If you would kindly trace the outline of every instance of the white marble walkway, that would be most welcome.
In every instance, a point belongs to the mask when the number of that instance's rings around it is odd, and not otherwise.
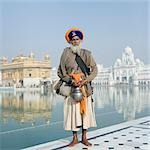
[[[150,116],[142,118],[135,120],[126,122],[108,127],[88,132],[88,137],[89,141],[94,145],[91,147],[87,147],[80,143],[75,146],[71,148],[67,147],[67,144],[69,144],[71,140],[71,137],[64,139],[60,139],[56,141],[51,142],[42,144],[24,149],[25,150],[54,150],[58,149],[67,150],[81,150],[85,149],[92,150],[150,150]]]

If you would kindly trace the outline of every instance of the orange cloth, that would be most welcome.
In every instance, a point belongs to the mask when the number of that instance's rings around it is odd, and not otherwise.
[[[81,114],[85,114],[86,112],[86,99],[87,99],[84,87],[83,85],[81,88],[81,90],[83,94],[83,100],[80,101],[80,112]],[[69,76],[71,76],[77,83],[81,81],[82,80],[82,76],[84,76],[84,74],[83,73],[79,73],[77,74],[69,74]]]

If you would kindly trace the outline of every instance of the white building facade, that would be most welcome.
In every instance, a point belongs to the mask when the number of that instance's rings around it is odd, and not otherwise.
[[[114,83],[113,76],[113,72],[112,67],[106,68],[103,67],[103,65],[99,65],[99,63],[97,66],[98,70],[98,74],[95,78],[92,83],[102,85],[108,86],[106,85],[113,85]]]
[[[134,56],[134,54],[131,48],[127,46],[122,54],[122,58],[120,59],[118,58],[114,64],[114,66],[113,67],[103,68],[103,66],[102,65],[98,65],[98,74],[96,78],[95,78],[93,82],[94,84],[98,84],[104,86],[108,86],[124,84],[133,85],[150,85],[150,64],[146,65],[141,61],[139,59],[135,59]]]

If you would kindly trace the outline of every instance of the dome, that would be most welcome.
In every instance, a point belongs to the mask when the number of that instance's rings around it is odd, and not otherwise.
[[[137,65],[143,65],[145,64],[141,61],[139,61],[141,60],[137,58],[135,61]]]
[[[127,46],[125,49],[125,54],[129,55],[132,54],[132,49],[131,48]]]
[[[1,59],[1,60],[6,61],[7,59],[7,58],[3,56]]]
[[[136,59],[135,61],[138,65],[139,64],[141,63],[140,59]]]
[[[118,58],[117,61],[117,63],[121,64],[121,59]]]
[[[115,66],[121,66],[122,62],[121,59],[118,58],[115,63]]]
[[[33,52],[31,52],[29,56],[30,58],[34,58],[35,56]]]
[[[4,57],[0,58],[0,62],[2,63],[6,63],[8,61],[6,57],[2,56]]]
[[[48,54],[46,54],[44,58],[45,60],[49,60],[50,58]]]

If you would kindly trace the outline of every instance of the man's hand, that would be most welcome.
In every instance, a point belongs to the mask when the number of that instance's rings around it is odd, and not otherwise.
[[[79,87],[81,87],[87,83],[87,80],[81,80],[83,81],[79,82]]]
[[[72,85],[76,87],[78,86],[78,83],[74,80],[72,80]]]

